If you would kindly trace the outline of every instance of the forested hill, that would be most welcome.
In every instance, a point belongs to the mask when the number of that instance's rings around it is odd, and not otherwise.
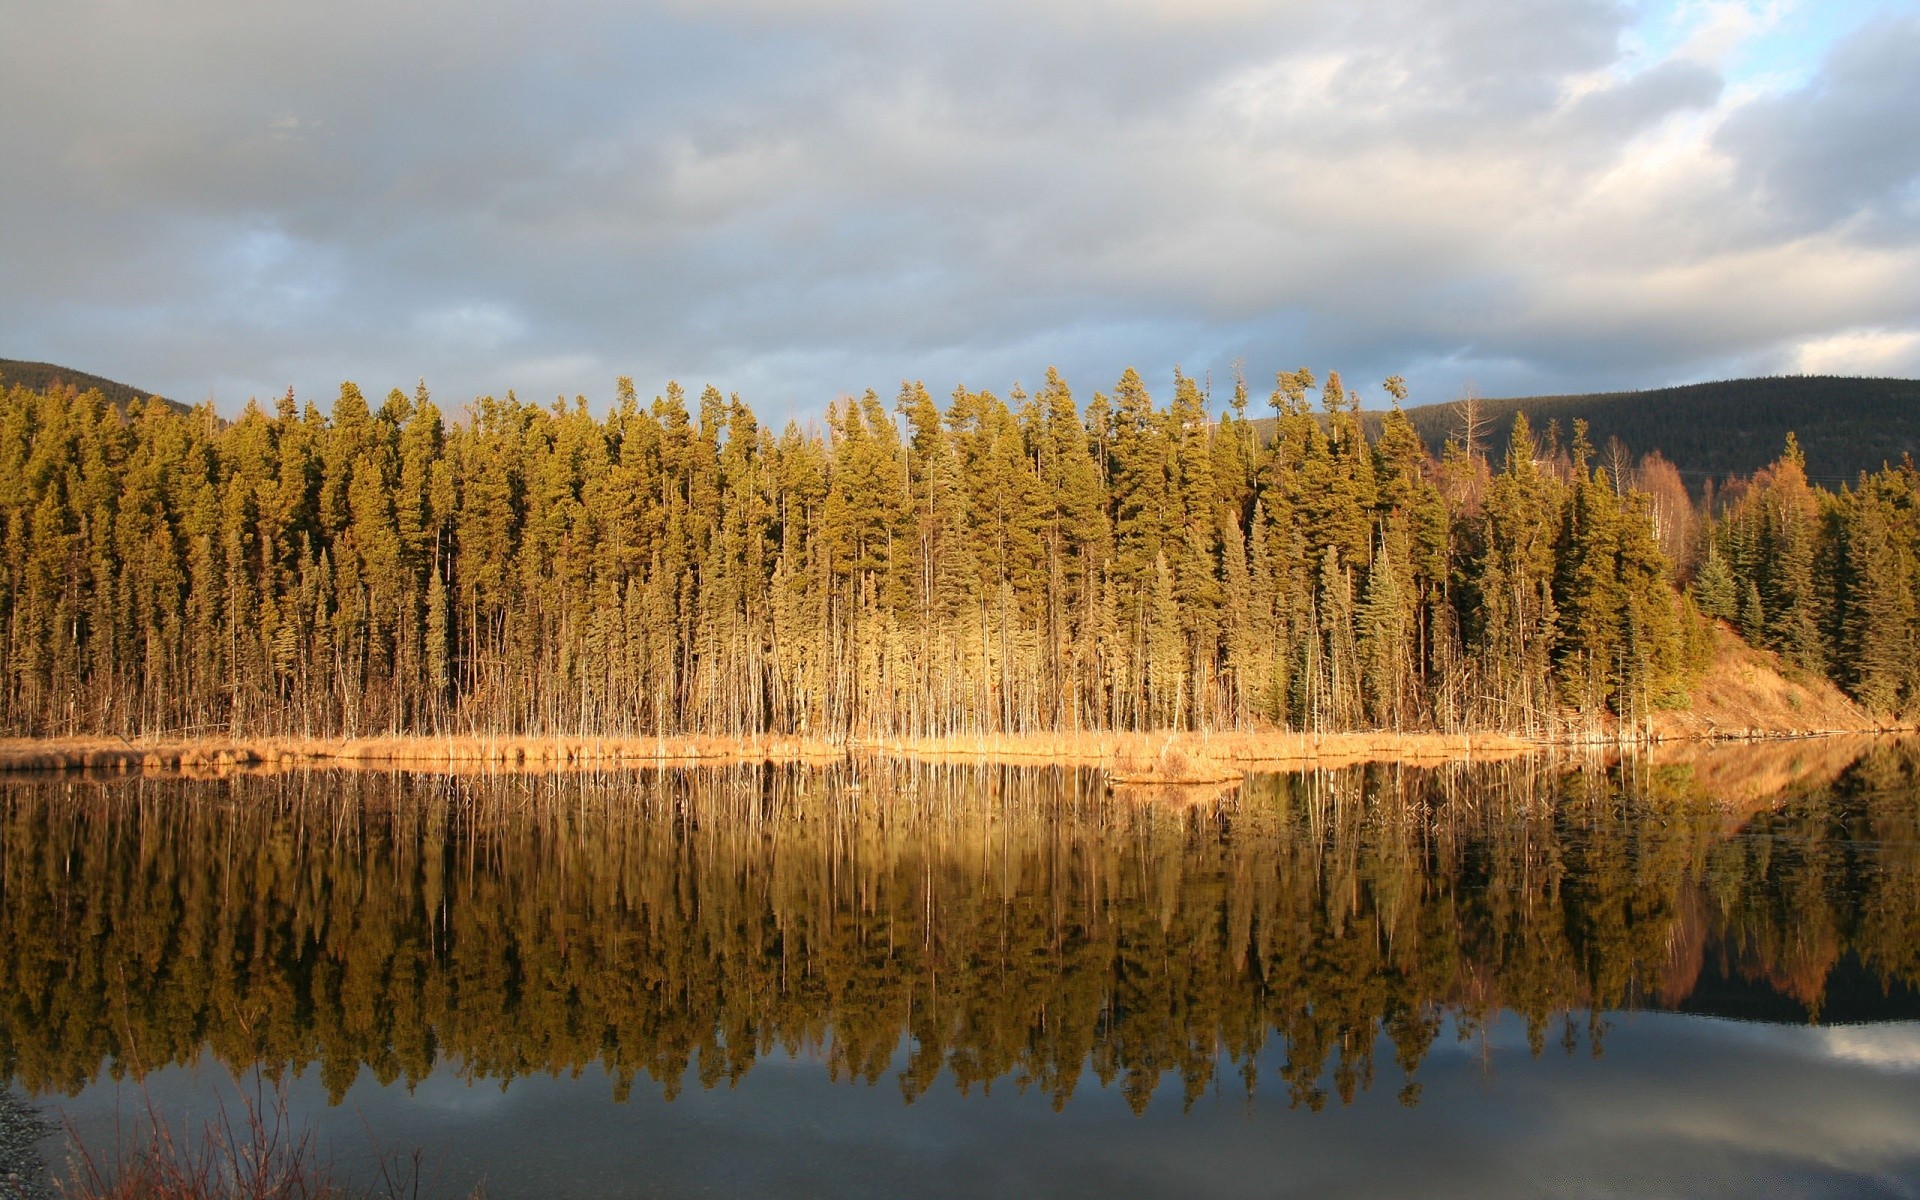
[[[1655,449],[1679,467],[1696,489],[1705,478],[1750,474],[1777,459],[1789,431],[1797,435],[1811,480],[1836,485],[1900,462],[1903,454],[1920,453],[1920,379],[1783,376],[1720,381],[1634,392],[1482,399],[1477,403],[1491,454],[1500,459],[1515,413],[1525,411],[1536,433],[1555,420],[1568,431],[1576,418],[1588,421],[1591,441],[1602,450],[1616,437],[1636,456]],[[1405,410],[1415,427],[1436,454],[1449,437],[1459,438],[1463,426],[1460,403],[1419,405]],[[1371,428],[1377,432],[1378,415],[1372,415]]]
[[[163,397],[157,397],[151,392],[86,372],[48,363],[0,359],[0,386],[16,385],[38,392],[70,387],[83,391],[96,390],[111,404],[124,409],[130,402],[157,399],[179,411],[187,411],[187,406]]]

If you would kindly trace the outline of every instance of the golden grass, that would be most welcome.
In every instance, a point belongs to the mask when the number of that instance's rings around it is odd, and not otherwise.
[[[748,762],[807,763],[855,757],[940,762],[1043,764],[1105,769],[1117,785],[1209,785],[1236,782],[1251,771],[1393,762],[1420,765],[1510,758],[1557,746],[1615,743],[1614,730],[1569,730],[1561,738],[1533,739],[1499,733],[1375,732],[1314,733],[1253,730],[1158,732],[1070,731],[833,739],[792,736],[400,736],[330,739],[276,738],[114,738],[0,739],[0,771],[78,771],[106,775],[154,774],[196,777],[309,768],[407,770],[445,774],[562,772],[632,766],[676,766]],[[1882,730],[1827,681],[1801,678],[1782,669],[1774,655],[1752,649],[1722,628],[1713,665],[1702,681],[1690,712],[1661,714],[1651,731],[1657,741],[1795,737]]]
[[[491,736],[421,737],[334,739],[270,738],[160,738],[135,740],[95,738],[0,739],[0,770],[87,770],[96,772],[220,775],[241,771],[266,772],[301,767],[413,769],[452,774],[510,771],[541,772],[593,769],[618,764],[685,764],[713,761],[799,761],[844,755],[843,748],[791,738],[627,738]]]
[[[1657,714],[1653,725],[1657,739],[1710,738],[1752,738],[1883,731],[1890,728],[1847,698],[1832,682],[1785,666],[1776,654],[1747,644],[1716,621],[1714,659],[1693,691],[1689,710]]]
[[[208,776],[321,767],[339,769],[404,769],[449,774],[513,772],[544,773],[643,765],[668,766],[744,762],[818,762],[850,757],[942,761],[1058,764],[1108,769],[1117,781],[1185,784],[1236,781],[1252,769],[1307,764],[1328,766],[1380,761],[1427,763],[1522,754],[1539,749],[1534,742],[1500,735],[1357,733],[1327,734],[1233,731],[1136,733],[1104,732],[958,735],[934,737],[832,740],[795,737],[387,737],[348,739],[250,738],[165,738],[134,740],[100,738],[0,739],[0,770]]]

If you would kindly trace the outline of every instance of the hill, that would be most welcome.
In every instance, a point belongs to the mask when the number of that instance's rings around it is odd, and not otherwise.
[[[0,359],[0,386],[18,385],[42,392],[58,387],[71,386],[82,391],[97,390],[113,405],[124,409],[129,402],[157,399],[179,411],[188,411],[189,406],[158,396],[151,392],[85,372],[47,363]]]
[[[1796,735],[1809,733],[1876,731],[1882,724],[1850,700],[1832,681],[1786,664],[1777,653],[1749,645],[1722,621],[1714,623],[1712,659],[1692,688],[1687,709],[1657,713],[1652,724],[1661,738],[1736,737]]]
[[[1795,432],[1806,455],[1808,475],[1817,482],[1838,485],[1910,453],[1920,457],[1920,380],[1802,376],[1782,376],[1722,381],[1632,392],[1478,400],[1489,453],[1502,456],[1515,413],[1524,411],[1537,434],[1556,419],[1567,437],[1575,419],[1586,419],[1596,448],[1617,437],[1636,455],[1658,449],[1694,481],[1754,472],[1778,457],[1788,432]],[[1405,410],[1416,428],[1435,452],[1462,428],[1459,403],[1422,405]],[[1376,430],[1379,416],[1368,413]]]

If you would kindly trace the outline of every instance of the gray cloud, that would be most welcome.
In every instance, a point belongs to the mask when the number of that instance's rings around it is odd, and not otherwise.
[[[1085,394],[1135,363],[1152,373],[1333,365],[1366,382],[1398,370],[1438,400],[1472,374],[1483,390],[1649,385],[1731,371],[1865,357],[1906,370],[1920,319],[1915,173],[1914,22],[1885,21],[1839,46],[1801,92],[1737,94],[1709,63],[1623,59],[1629,7],[1599,0],[1310,2],[916,5],[873,2],[628,4],[170,5],[104,2],[23,7],[0,49],[0,355],[52,359],[231,408],[251,393],[429,382],[451,400],[486,391],[606,393],[619,372],[656,387],[670,375],[740,389],[768,415],[814,412],[836,393],[913,378],[999,387],[1057,362]]]
[[[1881,18],[1839,47],[1821,77],[1810,86],[1750,105],[1729,120],[1718,143],[1740,166],[1742,180],[1758,192],[1773,214],[1790,230],[1819,229],[1858,217],[1882,228],[1878,232],[1911,245],[1920,228],[1920,50],[1920,15],[1900,20]]]

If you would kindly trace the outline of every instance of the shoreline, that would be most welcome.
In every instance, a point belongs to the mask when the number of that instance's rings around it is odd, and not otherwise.
[[[1106,769],[1119,785],[1226,783],[1258,770],[1396,763],[1425,766],[1566,752],[1611,751],[1633,746],[1791,741],[1838,736],[1886,735],[1910,731],[1911,726],[1875,726],[1842,729],[1674,731],[1628,742],[1609,736],[1528,737],[1507,733],[1191,731],[1007,734],[831,739],[787,736],[727,737],[466,736],[413,736],[315,739],[275,737],[118,738],[114,737],[0,738],[0,774],[63,773],[115,776],[156,775],[215,776],[305,769],[398,770],[445,774],[498,773],[557,773],[582,770],[772,763],[817,764],[848,759],[886,759],[940,763],[1047,765]]]

